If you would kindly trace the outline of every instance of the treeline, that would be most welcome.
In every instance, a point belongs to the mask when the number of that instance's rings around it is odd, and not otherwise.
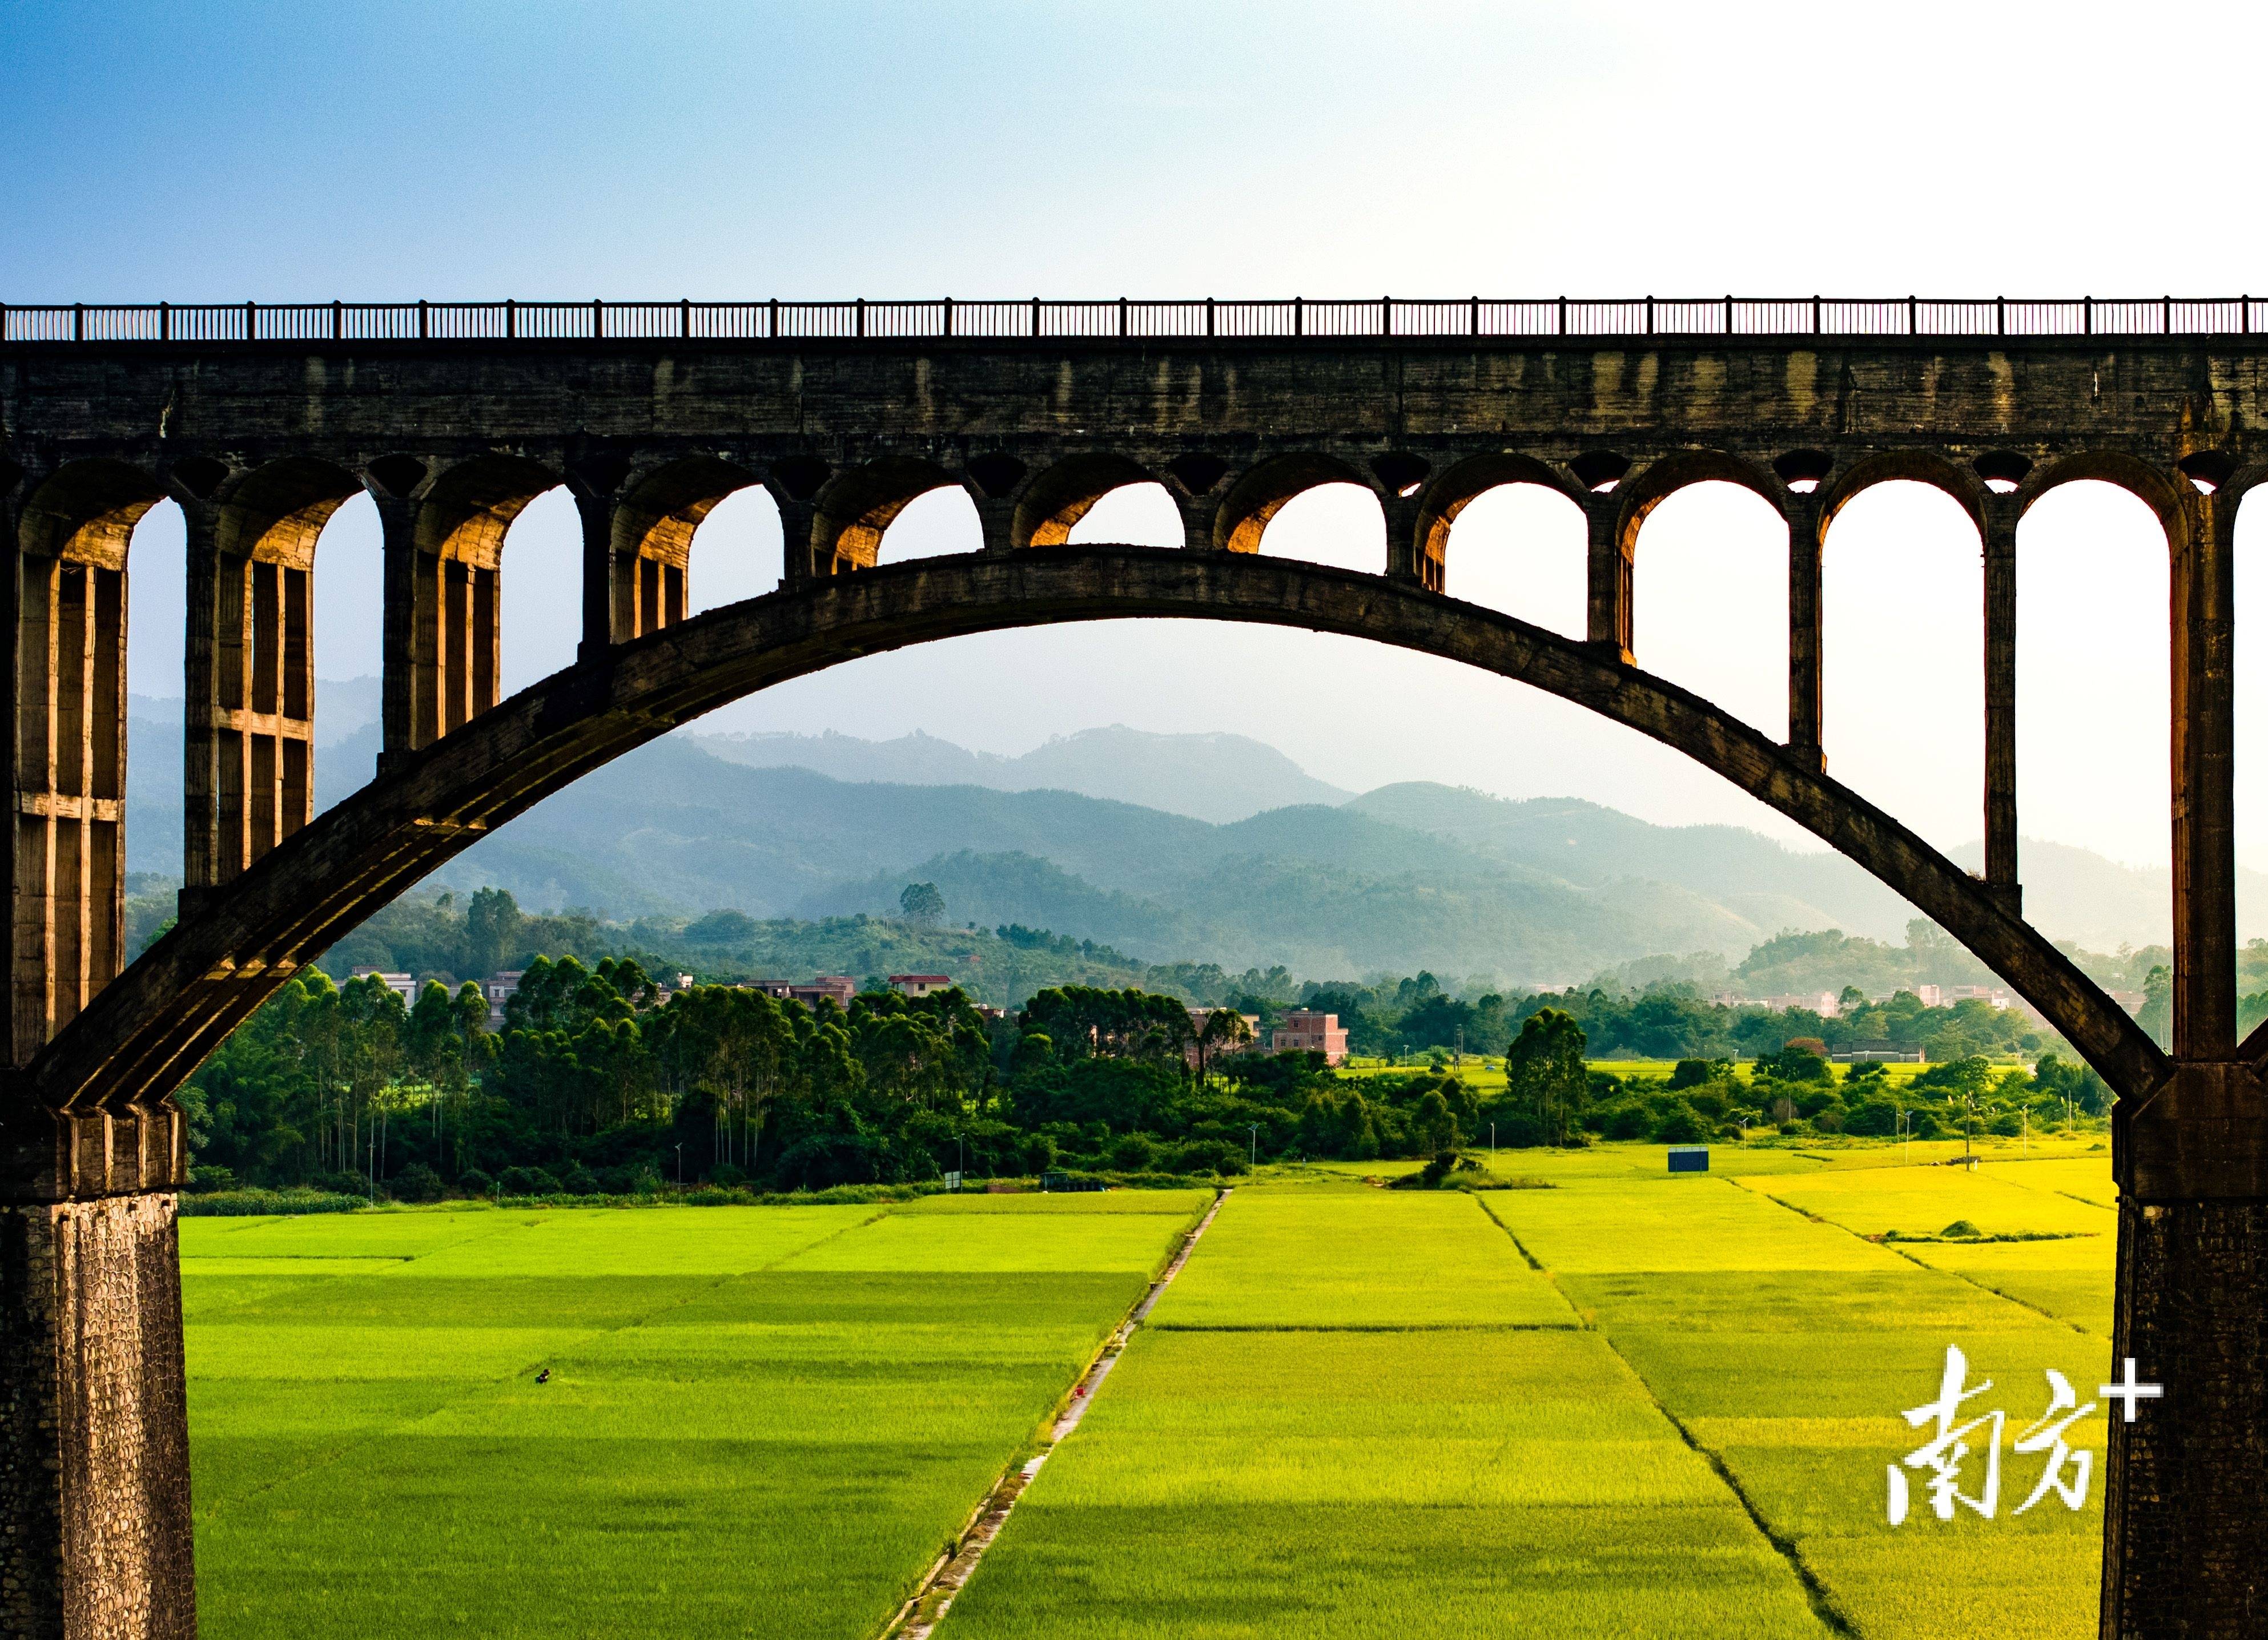
[[[1827,1019],[1810,1010],[1734,1007],[1707,1000],[1689,982],[1656,983],[1638,993],[1616,988],[1512,997],[1486,993],[1472,999],[1452,996],[1429,973],[1366,987],[1341,982],[1304,987],[1300,1005],[1337,1013],[1356,1055],[1389,1056],[1462,1046],[1464,1052],[1492,1055],[1503,1052],[1528,1019],[1549,1009],[1570,1014],[1584,1030],[1594,1058],[1753,1058],[1775,1052],[1792,1037],[1819,1039],[1831,1054],[1856,1043],[1884,1043],[1936,1060],[2040,1051],[2053,1042],[2019,1009],[1997,1010],[1980,998],[1931,1009],[1911,992],[1900,992],[1885,1004],[1874,1005],[1853,988],[1843,993],[1840,1017]]]
[[[1932,1065],[1907,1082],[1894,1083],[1881,1063],[1856,1064],[1838,1078],[1818,1039],[1798,1039],[1743,1068],[1724,1059],[1683,1059],[1667,1077],[1624,1078],[1590,1071],[1580,1125],[1587,1132],[1608,1139],[1684,1143],[1759,1135],[1937,1138],[1962,1133],[2010,1136],[2080,1127],[2108,1114],[2114,1097],[2101,1077],[2082,1064],[2046,1053],[2033,1070],[2001,1067],[1977,1055]]]
[[[302,1188],[431,1201],[445,1195],[646,1195],[673,1184],[792,1189],[918,1183],[953,1170],[978,1179],[1067,1170],[1151,1182],[1238,1173],[1257,1160],[1438,1157],[1467,1146],[1583,1145],[1595,1136],[1680,1141],[1769,1132],[1877,1134],[2048,1130],[2109,1108],[2101,1080],[2049,1055],[2029,1073],[1964,1057],[1895,1090],[1877,1065],[1837,1078],[1816,1040],[1790,1042],[1750,1067],[1691,1058],[1666,1078],[1625,1081],[1587,1069],[1586,1031],[1572,1012],[1548,1006],[1527,1016],[1506,1048],[1503,1086],[1483,1090],[1445,1070],[1344,1076],[1314,1055],[1256,1052],[1241,1015],[1221,1010],[1199,1021],[1178,999],[1131,989],[1062,988],[1039,993],[1016,1019],[990,1022],[956,989],[914,999],[889,990],[807,1010],[754,990],[701,985],[666,997],[636,961],[608,959],[591,969],[573,959],[533,961],[495,1033],[477,988],[427,984],[412,1007],[373,978],[336,986],[316,969],[295,977],[183,1088],[198,1188]]]

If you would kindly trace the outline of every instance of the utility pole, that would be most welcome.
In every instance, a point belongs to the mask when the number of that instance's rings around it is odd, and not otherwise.
[[[1461,1078],[1462,1066],[1463,1028],[1461,1023],[1455,1027],[1454,1046],[1454,1073]]]
[[[1251,1166],[1256,1169],[1256,1136],[1259,1123],[1248,1124],[1251,1134]]]

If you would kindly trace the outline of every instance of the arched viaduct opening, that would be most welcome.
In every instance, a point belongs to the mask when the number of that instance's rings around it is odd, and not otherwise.
[[[86,1099],[148,1100],[165,1093],[265,997],[346,929],[491,828],[608,760],[728,701],[855,657],[961,634],[1099,618],[1181,615],[1287,625],[1373,639],[1514,678],[1627,724],[1689,755],[1838,848],[1925,909],[2021,989],[2121,1087],[2143,1091],[2164,1076],[2163,1057],[2057,950],[1896,820],[1787,756],[1786,749],[1693,695],[1535,627],[1366,576],[1242,555],[1091,548],[1004,559],[985,554],[920,561],[755,599],[666,629],[622,647],[602,667],[571,666],[431,746],[258,863],[219,901],[162,939],[30,1067],[30,1084],[59,1107]]]

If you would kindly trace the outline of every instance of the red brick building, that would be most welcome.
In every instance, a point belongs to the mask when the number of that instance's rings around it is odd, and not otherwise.
[[[1335,1014],[1297,1011],[1285,1014],[1270,1037],[1271,1052],[1306,1051],[1322,1053],[1329,1065],[1342,1064],[1348,1056],[1348,1034]]]

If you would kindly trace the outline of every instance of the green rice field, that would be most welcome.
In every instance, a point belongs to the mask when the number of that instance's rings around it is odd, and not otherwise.
[[[202,1624],[206,1636],[483,1635],[859,1636],[878,1632],[1005,1465],[1016,1458],[1210,1199],[1201,1192],[1079,1198],[1079,1212],[880,1210],[868,1207],[430,1212],[299,1218],[185,1219],[182,1231]]]
[[[2107,1373],[2115,1200],[2104,1152],[1996,1147],[1972,1170],[1953,1144],[1805,1151],[1718,1146],[1713,1174],[1668,1176],[1662,1147],[1632,1144],[1499,1158],[1546,1188],[1389,1192],[1363,1181],[1391,1164],[1302,1167],[1238,1186],[939,1625],[952,1636],[2091,1636],[2102,1529],[2102,1412],[2069,1430],[2095,1466],[2081,1510],[2051,1495],[2019,1515],[2046,1461],[2012,1443],[2045,1409],[2052,1366],[2088,1401]],[[898,1206],[432,1211],[182,1223],[202,1622],[208,1636],[479,1634],[878,1636],[1000,1475],[1029,1456],[1087,1363],[1211,1201],[1204,1192],[938,1197]],[[1899,1415],[1933,1399],[1949,1342],[1992,1387],[1962,1414],[2007,1413],[1997,1516],[1936,1519],[1918,1471],[1906,1521],[1886,1519],[1886,1470],[1927,1438]]]

